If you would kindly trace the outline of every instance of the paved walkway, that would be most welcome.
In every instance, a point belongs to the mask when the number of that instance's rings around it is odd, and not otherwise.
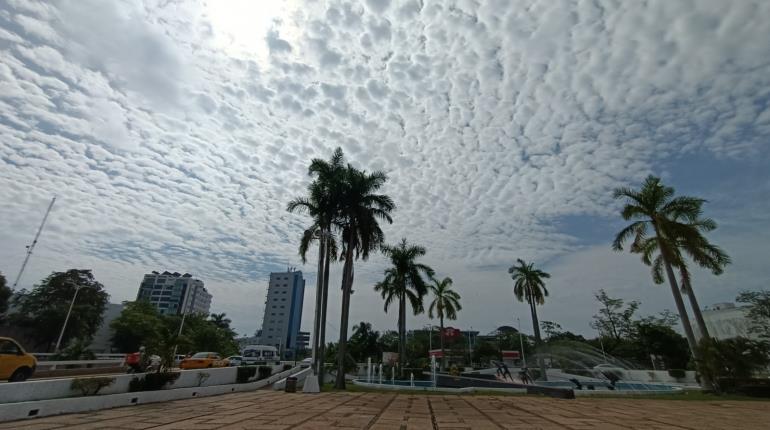
[[[632,399],[591,399],[563,400],[535,397],[424,395],[377,393],[327,393],[315,395],[291,394],[272,391],[251,392],[128,407],[89,413],[57,416],[0,424],[0,429],[57,429],[66,428],[91,429],[330,429],[410,430],[415,429],[668,429],[767,429],[770,424],[770,401],[667,401]]]

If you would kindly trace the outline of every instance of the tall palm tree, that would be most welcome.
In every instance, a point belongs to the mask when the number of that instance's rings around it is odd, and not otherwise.
[[[312,217],[313,223],[304,232],[300,242],[299,253],[304,264],[306,260],[306,254],[313,242],[318,241],[319,248],[318,255],[317,282],[312,351],[315,359],[313,365],[314,371],[319,375],[319,379],[323,381],[323,361],[325,346],[325,334],[329,271],[330,261],[335,260],[337,252],[337,244],[333,232],[334,225],[339,209],[339,202],[336,200],[344,170],[344,155],[341,148],[336,148],[330,160],[313,159],[308,170],[309,175],[316,178],[308,187],[308,196],[292,200],[286,207],[289,212],[306,213]]]
[[[665,238],[663,240],[671,250],[672,256],[671,265],[679,270],[683,293],[689,298],[692,311],[702,338],[710,338],[702,313],[692,286],[691,276],[684,255],[688,256],[699,266],[709,270],[715,275],[720,275],[723,271],[725,266],[731,263],[730,257],[720,248],[710,243],[703,237],[702,232],[713,231],[716,227],[716,223],[709,219],[699,219],[695,222],[685,222],[685,228],[676,229],[680,232],[685,231],[686,235],[675,239]],[[652,267],[653,281],[658,284],[663,283],[663,259],[660,253],[653,259],[653,255],[658,251],[658,241],[654,238],[640,238],[632,244],[632,251],[642,254],[642,259],[644,263]]]
[[[691,352],[697,358],[697,342],[682,298],[674,271],[674,267],[685,268],[685,279],[689,278],[681,251],[694,252],[693,256],[697,262],[706,248],[700,231],[714,229],[713,220],[700,220],[702,200],[686,196],[674,197],[674,189],[663,185],[659,178],[649,175],[639,191],[623,187],[614,190],[614,197],[626,199],[621,214],[624,220],[636,220],[618,233],[612,245],[614,250],[622,251],[624,242],[633,237],[631,252],[641,253],[643,262],[652,265],[653,281],[662,281],[665,271]],[[651,262],[651,255],[655,250],[660,254]],[[651,229],[652,236],[647,236]]]
[[[209,320],[216,326],[220,328],[230,330],[230,325],[233,321],[231,319],[226,317],[226,313],[213,313],[209,315]]]
[[[540,346],[542,342],[537,314],[536,306],[544,304],[545,299],[548,295],[548,291],[545,286],[543,279],[550,278],[550,274],[535,268],[533,263],[527,264],[523,259],[517,259],[518,265],[511,266],[508,271],[514,281],[514,294],[518,301],[522,302],[526,300],[530,307],[534,332],[537,345]],[[538,357],[538,361],[541,371],[543,379],[547,381],[546,369],[542,357]]]
[[[432,277],[434,273],[432,269],[426,265],[415,262],[416,259],[425,255],[426,249],[421,246],[408,244],[405,237],[397,246],[382,246],[382,253],[389,258],[392,266],[384,271],[385,278],[374,286],[375,291],[380,292],[385,302],[384,307],[385,313],[394,301],[398,302],[399,307],[398,322],[399,344],[399,366],[402,377],[403,376],[406,351],[406,310],[408,301],[415,315],[424,311],[423,298],[428,293],[428,286],[423,276]]]
[[[387,182],[387,176],[382,172],[367,173],[356,169],[349,165],[344,172],[338,195],[339,209],[337,222],[341,232],[344,263],[342,281],[342,299],[337,379],[334,386],[339,389],[345,389],[345,364],[344,360],[347,350],[348,323],[354,270],[354,259],[368,259],[369,254],[379,248],[383,243],[384,235],[379,225],[380,220],[392,223],[390,213],[396,208],[390,196],[376,193]]]
[[[455,320],[457,317],[457,312],[461,310],[460,299],[460,295],[452,289],[453,280],[446,276],[443,280],[439,281],[433,277],[431,280],[430,290],[433,295],[433,299],[429,306],[428,313],[429,318],[433,319],[435,314],[440,320],[440,346],[442,355],[441,364],[441,370],[443,371],[445,367],[444,332],[444,319]]]

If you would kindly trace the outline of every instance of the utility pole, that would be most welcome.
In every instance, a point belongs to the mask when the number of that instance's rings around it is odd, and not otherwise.
[[[75,284],[75,292],[72,299],[67,313],[59,335],[55,348],[55,352],[58,353],[60,349],[61,342],[66,329],[67,324],[74,306],[78,293],[80,289],[86,287],[79,284]],[[69,282],[72,283],[71,279]]]
[[[12,289],[16,290],[15,289],[23,273],[30,258],[40,236],[48,217],[51,210],[57,198],[54,196],[51,201],[46,212],[38,230],[31,244],[27,248],[27,253],[17,277],[12,286]]]

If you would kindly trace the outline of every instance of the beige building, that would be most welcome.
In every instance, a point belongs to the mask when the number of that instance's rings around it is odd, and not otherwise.
[[[718,340],[736,337],[743,337],[758,340],[757,336],[749,332],[750,323],[746,315],[748,308],[747,306],[737,306],[733,303],[718,303],[706,308],[702,311],[703,317],[710,335]],[[693,326],[694,332],[699,334],[697,326]]]

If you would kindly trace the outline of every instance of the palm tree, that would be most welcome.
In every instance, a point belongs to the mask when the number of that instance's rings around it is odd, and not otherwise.
[[[209,315],[209,321],[219,328],[225,329],[229,330],[232,320],[226,317],[226,313],[221,313],[217,314],[215,313]]]
[[[530,307],[534,332],[537,346],[541,346],[542,342],[538,320],[536,306],[544,304],[545,298],[549,294],[542,279],[550,278],[550,274],[538,269],[534,268],[533,262],[528,264],[521,259],[517,259],[518,265],[511,266],[508,271],[514,281],[514,294],[518,301],[522,302],[526,300]],[[538,361],[541,371],[543,379],[547,381],[547,376],[545,367],[542,357],[538,357]]]
[[[374,287],[375,291],[380,292],[385,302],[384,308],[385,312],[394,301],[398,300],[399,310],[398,321],[399,343],[399,366],[402,377],[403,376],[406,351],[406,308],[408,299],[415,316],[424,311],[423,297],[428,291],[428,286],[423,278],[423,274],[431,278],[435,272],[429,267],[414,260],[425,255],[427,249],[418,245],[409,245],[405,237],[397,246],[383,246],[382,251],[390,260],[392,267],[385,270],[385,278]]]
[[[313,365],[314,370],[319,376],[319,380],[323,381],[323,361],[325,346],[325,334],[329,271],[330,261],[336,260],[337,246],[332,230],[338,211],[338,203],[336,199],[344,169],[344,156],[341,148],[336,148],[330,160],[313,159],[308,170],[309,175],[317,178],[308,186],[308,197],[294,199],[286,206],[289,212],[308,213],[313,219],[313,223],[304,232],[300,242],[299,253],[304,264],[306,260],[306,254],[313,242],[318,241],[319,246],[317,276],[316,301],[312,350],[315,359]]]
[[[379,221],[393,222],[390,213],[396,208],[390,196],[376,193],[388,179],[384,172],[367,173],[356,169],[349,165],[344,172],[337,197],[339,202],[338,225],[341,231],[344,263],[342,281],[342,298],[338,363],[338,370],[335,387],[339,389],[345,389],[345,364],[344,360],[347,350],[348,321],[354,269],[353,258],[366,260],[371,252],[379,248],[383,243],[384,235],[379,225]]]
[[[685,223],[688,228],[679,228],[678,230],[689,234],[685,237],[680,237],[672,240],[668,238],[663,239],[671,250],[672,254],[671,265],[679,270],[683,293],[687,294],[701,337],[706,338],[710,337],[699,305],[692,286],[691,276],[683,254],[688,255],[698,266],[708,269],[715,275],[720,275],[723,271],[725,266],[731,263],[730,257],[723,250],[707,241],[700,233],[711,231],[716,228],[716,223],[709,219],[699,219],[695,222]],[[652,267],[653,281],[658,284],[663,283],[663,261],[662,254],[658,254],[653,260],[653,256],[658,250],[658,241],[654,238],[640,238],[632,244],[632,251],[642,254],[642,259],[644,263]]]
[[[639,191],[627,188],[617,188],[614,192],[614,198],[624,198],[626,203],[621,212],[623,220],[636,220],[618,233],[612,245],[614,250],[621,251],[624,242],[633,237],[631,252],[642,254],[642,261],[652,266],[652,277],[655,282],[662,282],[665,271],[691,352],[697,358],[697,344],[674,272],[674,267],[679,268],[687,285],[690,285],[688,271],[682,255],[683,250],[697,262],[707,268],[712,263],[715,271],[721,273],[721,267],[729,262],[729,258],[718,249],[707,242],[700,232],[713,230],[716,226],[713,221],[700,219],[702,205],[704,200],[686,196],[674,197],[674,189],[663,185],[659,178],[649,175]],[[696,313],[700,311],[689,286],[688,293]],[[657,250],[658,256],[653,260],[652,255]],[[648,237],[648,232],[651,228],[653,235]],[[703,323],[703,334],[707,335]]]
[[[439,281],[435,278],[431,278],[432,284],[430,288],[434,298],[429,306],[428,313],[429,318],[433,319],[435,315],[440,319],[440,346],[442,355],[441,366],[442,372],[445,368],[444,331],[444,319],[455,320],[457,317],[457,312],[462,309],[460,302],[460,296],[457,292],[452,290],[452,279],[446,276],[443,280]]]

